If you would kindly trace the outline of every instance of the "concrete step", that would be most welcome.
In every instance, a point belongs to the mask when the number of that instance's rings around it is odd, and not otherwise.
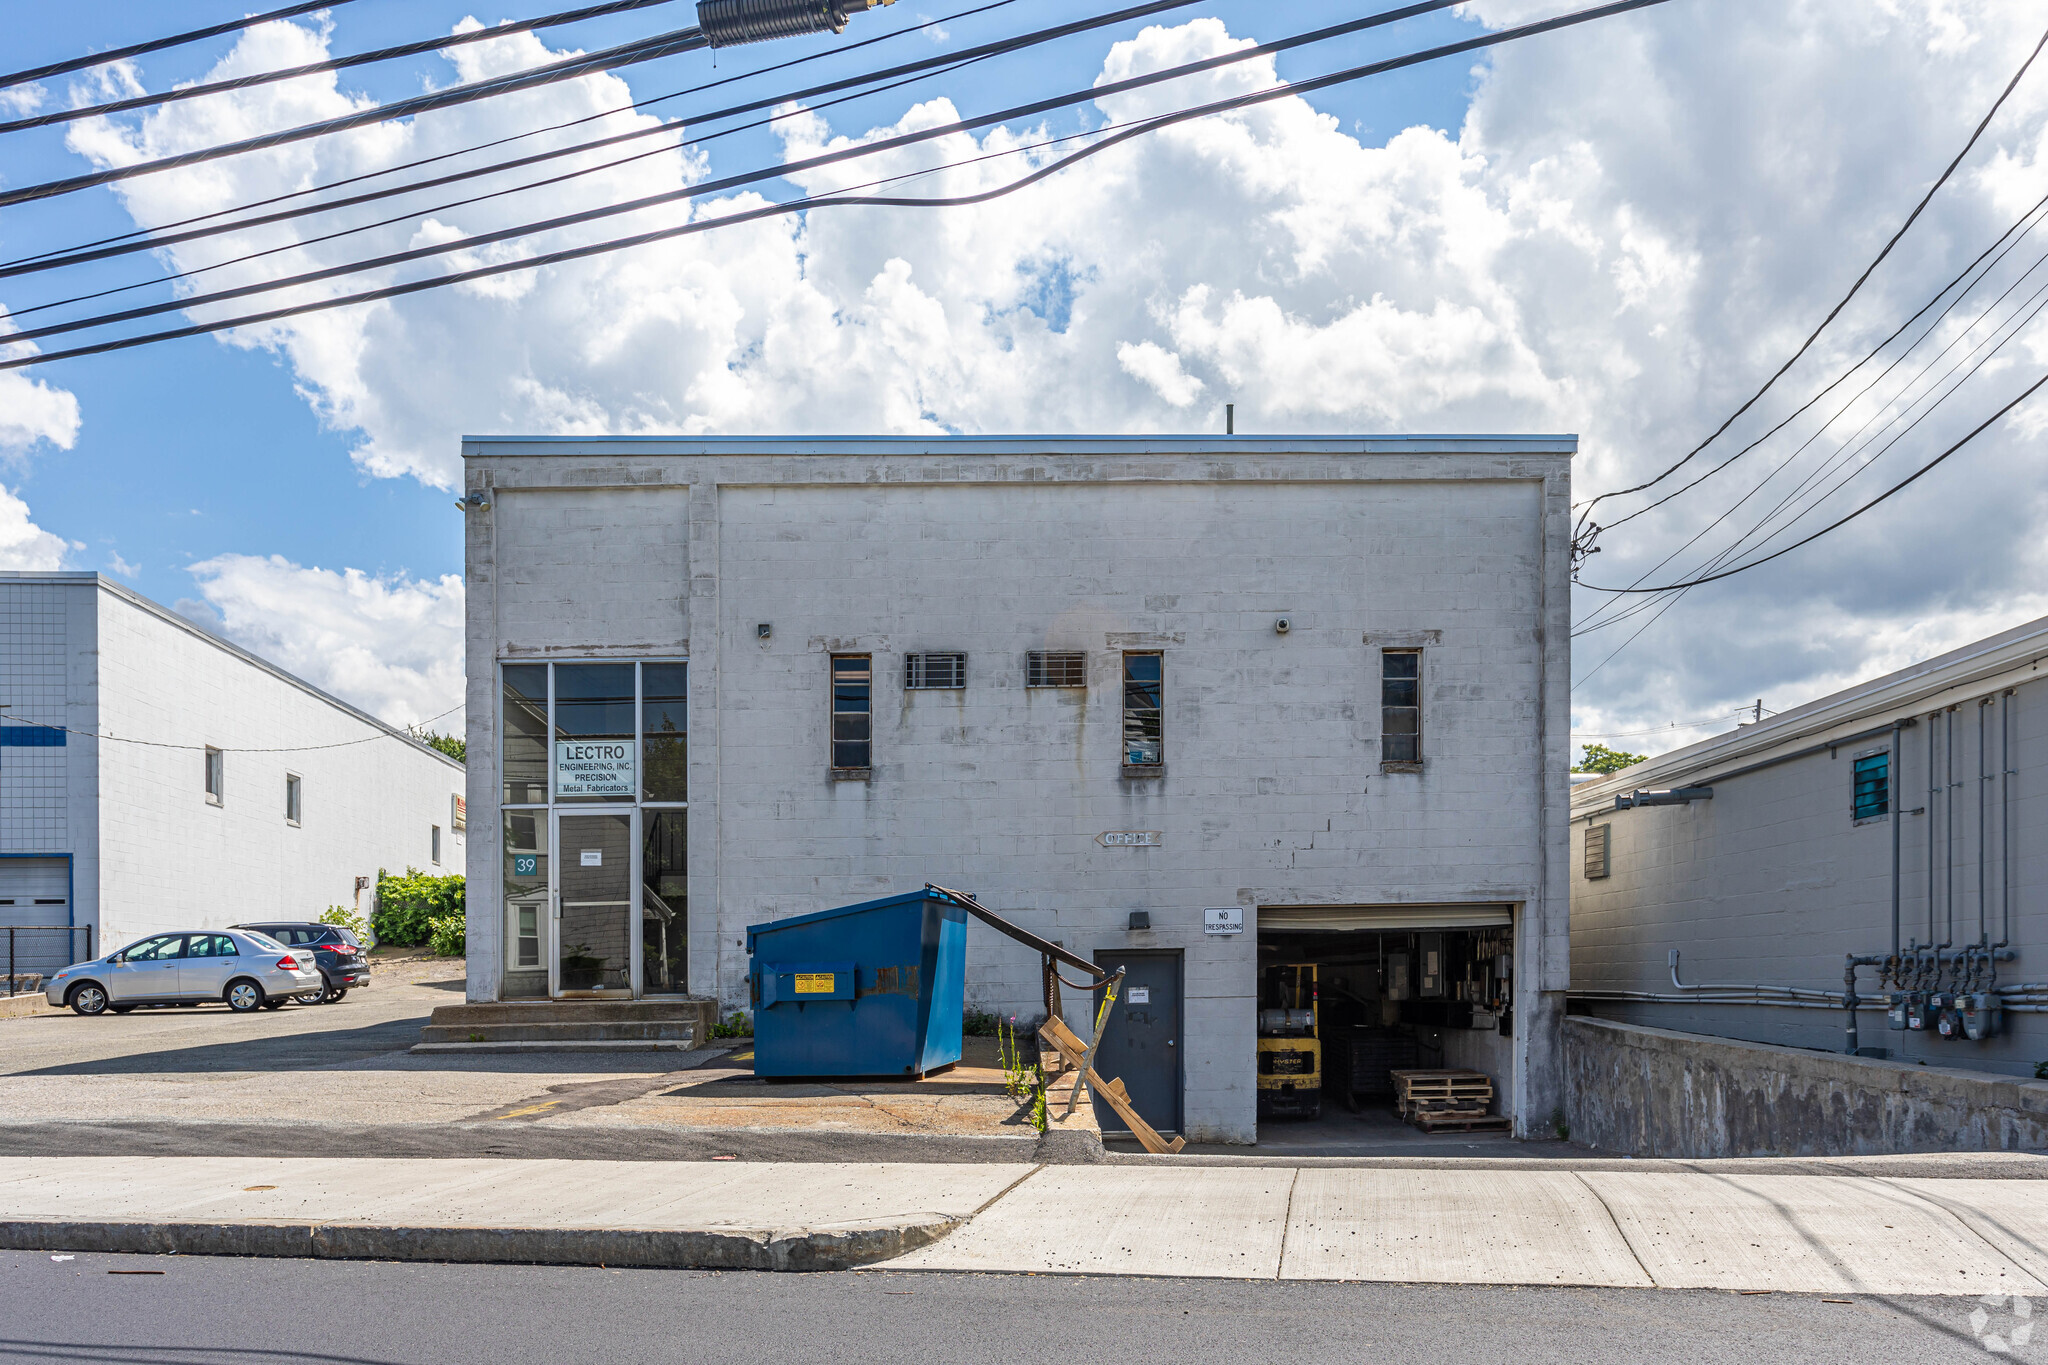
[[[693,1050],[697,1044],[691,1041],[647,1040],[528,1040],[524,1041],[446,1042],[424,1042],[413,1046],[409,1052],[420,1054],[451,1053],[604,1053],[675,1052]]]
[[[700,1033],[695,1019],[599,1022],[535,1022],[447,1025],[430,1024],[422,1029],[423,1043],[587,1041],[592,1042],[669,1042],[692,1046]]]
[[[716,1003],[706,998],[643,1000],[582,1000],[452,1004],[435,1007],[429,1025],[440,1027],[468,1027],[541,1023],[613,1023],[663,1021],[680,1021],[700,1024],[700,1033],[707,1033],[716,1016]]]

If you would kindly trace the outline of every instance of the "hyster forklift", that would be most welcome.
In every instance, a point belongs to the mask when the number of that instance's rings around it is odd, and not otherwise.
[[[1257,1117],[1316,1117],[1320,1114],[1322,1076],[1317,971],[1315,964],[1278,964],[1262,969],[1257,1020]]]

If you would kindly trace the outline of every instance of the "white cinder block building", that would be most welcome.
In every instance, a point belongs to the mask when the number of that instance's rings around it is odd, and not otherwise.
[[[249,919],[313,918],[331,904],[357,905],[357,878],[374,878],[379,868],[461,871],[464,834],[462,765],[96,573],[0,573],[0,870],[0,928],[14,926],[18,971],[43,971],[85,955],[86,930],[96,951],[157,931],[224,926]],[[26,925],[67,927],[70,932],[27,931]]]
[[[481,820],[469,844],[471,999],[691,993],[747,1008],[746,926],[937,883],[963,888],[1033,931],[1129,972],[1133,991],[1105,1043],[1149,1120],[1197,1139],[1252,1141],[1263,963],[1316,961],[1331,1022],[1403,1029],[1415,1064],[1485,1068],[1523,1133],[1545,1133],[1556,1104],[1555,1040],[1566,986],[1567,515],[1572,437],[921,439],[467,439],[470,799]],[[976,924],[969,937],[969,1002],[1027,1018],[1042,1008],[1037,958]]]
[[[1904,959],[1898,972],[1875,960],[1857,966],[1856,1046],[1887,1057],[2028,1076],[2048,1049],[2048,911],[2048,676],[2048,619],[2042,619],[1573,788],[1572,949],[1575,1008],[1636,1024],[1840,1052],[1850,1045],[1844,976],[1848,957]],[[1995,995],[2006,1007],[1988,1036],[1945,1038],[1932,1007],[1920,1027],[1890,1028],[1892,995]]]

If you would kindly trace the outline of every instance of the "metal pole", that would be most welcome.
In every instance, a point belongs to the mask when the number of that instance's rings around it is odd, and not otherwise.
[[[1927,944],[1936,943],[1935,924],[1935,798],[1938,793],[1935,764],[1936,728],[1939,712],[1929,716],[1927,753],[1928,783],[1926,872],[1927,888]]]
[[[1945,771],[1947,794],[1945,814],[1944,863],[1944,885],[1945,931],[1942,947],[1954,945],[1955,912],[1954,789],[1959,785],[1955,780],[1953,721],[1956,707],[1950,706],[1945,713]]]
[[[2002,932],[1998,947],[2006,946],[2010,941],[2011,824],[2010,817],[2010,738],[2009,727],[2010,711],[2015,693],[2012,688],[2004,692],[2000,709],[2001,723],[2001,886]]]
[[[1980,930],[1979,943],[1983,945],[1989,944],[1988,927],[1987,861],[1988,855],[1988,787],[1991,777],[1987,770],[1988,748],[1985,707],[1992,704],[1993,698],[1980,698],[1978,715],[1979,743],[1979,885],[1978,889]]]
[[[1895,966],[1899,961],[1901,948],[1901,845],[1903,813],[1901,809],[1901,723],[1896,723],[1893,728],[1887,787],[1887,796],[1892,818],[1891,877],[1892,959]]]
[[[8,988],[7,993],[10,998],[16,993],[16,969],[15,944],[16,930],[12,925],[8,927]]]

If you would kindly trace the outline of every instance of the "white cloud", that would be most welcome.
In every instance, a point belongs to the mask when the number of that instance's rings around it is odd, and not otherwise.
[[[41,441],[68,450],[75,444],[81,423],[79,404],[74,394],[19,370],[0,371],[0,457],[20,459]],[[39,351],[32,343],[8,343],[7,334],[20,329],[0,316],[0,358],[10,358]]]
[[[17,118],[34,114],[42,107],[47,95],[46,89],[38,83],[0,90],[0,114],[10,118]]]
[[[1176,127],[1096,157],[1019,196],[957,211],[833,209],[606,256],[523,276],[253,329],[232,344],[277,348],[323,420],[358,435],[357,460],[368,473],[453,483],[460,432],[1145,431],[1219,427],[1222,403],[1237,403],[1241,430],[1580,431],[1579,489],[1630,483],[1689,447],[1795,348],[1947,162],[2035,38],[2025,8],[1990,0],[1895,0],[1879,7],[1737,3],[1657,9],[1497,49],[1456,136],[1416,127],[1369,147],[1299,99]],[[1820,689],[2041,609],[2024,591],[2048,526],[2048,471],[2003,427],[1887,512],[1762,572],[1694,593],[1580,691],[1581,725],[1621,731],[1724,711],[1761,693],[1779,710]],[[123,185],[137,220],[155,223],[626,104],[622,80],[596,77]],[[2018,90],[1975,156],[1787,387],[1795,400],[1906,315],[2038,194],[2048,83],[2038,72]],[[221,285],[674,188],[708,174],[708,157],[669,151],[531,196],[466,206],[206,277]],[[325,75],[159,110],[128,131],[104,122],[76,126],[72,146],[111,165],[356,108]],[[1608,536],[1598,578],[1641,574],[1754,481],[1732,476]],[[794,177],[814,192],[1031,143],[1043,130],[1008,127]],[[1104,53],[1102,80],[1242,46],[1216,19],[1148,28]],[[1100,115],[1116,120],[1254,88],[1273,78],[1266,59],[1103,101]],[[246,32],[215,76],[319,58],[322,33],[278,23]],[[925,176],[912,191],[951,195],[994,187],[1049,154],[1034,152]],[[539,62],[549,53],[530,33],[454,53],[462,80]],[[285,225],[174,250],[180,266],[201,265],[311,229]],[[674,207],[545,237],[544,248],[683,221]],[[850,143],[822,116],[782,124],[788,157]],[[1878,473],[1938,447],[1982,397],[1924,425]],[[864,138],[954,119],[952,101],[932,97]],[[1478,0],[1470,8],[1492,25],[1532,17],[1534,0]],[[647,124],[617,114],[576,130],[588,138]],[[1579,643],[1588,668],[1626,633],[1616,630]],[[704,216],[760,202],[742,194],[694,210]]]
[[[108,569],[120,576],[132,579],[137,578],[141,572],[141,566],[127,561],[116,551],[109,550],[107,559]]]
[[[45,572],[61,569],[73,545],[64,539],[33,524],[28,504],[14,492],[0,487],[0,570]]]
[[[190,566],[205,601],[177,603],[179,610],[199,623],[322,688],[394,724],[422,723],[461,703],[463,696],[463,584],[458,576],[416,580],[401,576],[373,577],[353,568],[338,572],[295,564],[280,556],[226,554]],[[461,713],[434,722],[442,732],[460,733]]]

